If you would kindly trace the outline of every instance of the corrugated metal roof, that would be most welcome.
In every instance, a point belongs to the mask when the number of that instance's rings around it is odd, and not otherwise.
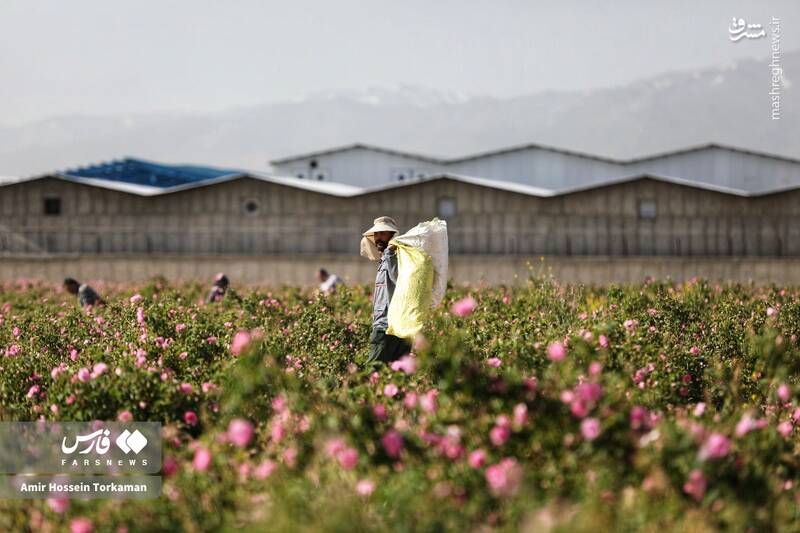
[[[191,165],[174,165],[157,163],[135,158],[124,158],[124,159],[61,171],[57,174],[77,177],[110,180],[126,183],[159,187],[169,187],[202,181],[241,172],[237,170]]]
[[[362,195],[384,192],[438,180],[447,179],[475,185],[543,198],[553,197],[598,189],[625,183],[648,179],[740,197],[758,197],[800,189],[800,186],[786,187],[759,192],[753,192],[711,184],[701,183],[672,176],[647,173],[641,173],[607,180],[590,185],[554,190],[545,189],[513,182],[446,173],[400,182],[364,188],[335,182],[318,182],[289,177],[270,176],[256,173],[239,173],[193,183],[169,187],[157,187],[107,180],[55,174],[21,179],[6,183],[0,182],[1,187],[50,178],[142,196],[157,196],[208,187],[241,179],[253,179],[337,197],[354,197]]]
[[[720,149],[732,152],[744,154],[793,163],[800,163],[800,159],[796,159],[785,156],[778,155],[736,147],[713,142],[704,144],[663,152],[638,157],[622,161],[625,164],[631,164],[687,153],[711,149]]]
[[[395,150],[362,143],[355,143],[318,151],[310,152],[293,156],[290,156],[269,161],[272,164],[277,165],[310,158],[323,156],[341,152],[360,149],[423,161],[435,164],[446,164],[448,160],[420,154]]]
[[[531,149],[543,150],[588,159],[621,165],[631,164],[674,155],[714,148],[795,163],[800,163],[800,159],[795,159],[787,157],[735,147],[714,142],[698,145],[626,159],[621,159],[535,143],[528,143],[451,158],[438,158],[407,152],[403,152],[360,143],[343,146],[272,160],[270,164],[281,164],[313,157],[317,157],[354,149],[362,149],[401,156],[444,165],[462,162]]]
[[[354,196],[363,192],[363,188],[335,182],[324,182],[305,180],[292,177],[280,177],[250,172],[244,173],[240,172],[209,179],[167,187],[159,187],[99,178],[88,178],[66,174],[48,174],[14,179],[7,182],[0,181],[0,187],[45,179],[55,179],[95,187],[112,190],[145,197],[156,196],[212,186],[240,179],[252,179],[319,193],[335,196]]]
[[[359,187],[336,182],[325,182],[306,180],[293,177],[285,177],[275,176],[254,172],[244,172],[188,184],[181,185],[159,190],[159,194],[177,192],[210,186],[240,179],[254,179],[266,182],[334,196],[353,196],[364,190]]]

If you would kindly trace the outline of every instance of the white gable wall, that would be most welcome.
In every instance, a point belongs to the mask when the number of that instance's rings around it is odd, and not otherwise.
[[[789,186],[800,184],[800,164],[780,159],[735,151],[716,147],[689,152],[667,155],[629,165],[630,173],[648,172],[729,187],[756,193]]]
[[[274,165],[275,174],[315,180],[321,174],[324,181],[338,182],[360,187],[372,187],[399,182],[400,175],[406,180],[445,172],[494,180],[512,182],[554,191],[594,185],[613,179],[645,173],[649,173],[758,193],[780,188],[800,185],[800,163],[723,148],[712,147],[661,156],[629,163],[618,163],[535,147],[528,147],[461,160],[446,164],[437,164],[422,159],[363,148],[348,149]],[[309,167],[312,160],[317,162],[316,170]]]
[[[370,187],[400,181],[400,175],[405,180],[439,173],[443,171],[444,167],[419,159],[361,148],[355,148],[312,157],[308,157],[281,164],[272,164],[275,175],[300,177],[317,180],[321,173],[324,181],[333,181],[361,187]],[[310,165],[311,161],[317,161],[317,169],[312,169]]]
[[[626,175],[627,171],[620,165],[590,158],[532,147],[452,163],[447,166],[449,172],[464,175],[521,183],[551,190],[558,190],[596,183],[615,177]]]

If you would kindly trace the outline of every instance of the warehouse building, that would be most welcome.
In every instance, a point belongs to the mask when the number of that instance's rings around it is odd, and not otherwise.
[[[0,232],[0,251],[7,253],[154,254],[357,254],[360,234],[373,218],[389,213],[405,228],[436,216],[448,221],[452,254],[590,256],[800,256],[800,189],[794,188],[755,193],[653,174],[640,174],[607,180],[601,184],[554,191],[510,182],[443,173],[412,181],[368,187],[249,173],[233,173],[194,182],[163,186],[53,174],[0,185],[0,205],[4,222]]]
[[[362,144],[347,146],[270,161],[275,174],[316,181],[334,181],[362,187],[402,182],[442,173],[456,174],[510,182],[556,191],[598,184],[639,174],[654,174],[673,177],[693,182],[756,193],[763,193],[785,187],[800,186],[800,161],[783,157],[715,144],[710,144],[632,159],[621,160],[532,144],[502,149],[450,159],[444,159],[385,149]]]
[[[712,145],[623,162],[531,145],[452,160],[445,160],[358,145],[276,162],[275,168],[289,176],[187,165],[167,165],[132,158],[26,178],[0,178],[0,279],[37,276],[55,280],[68,274],[85,279],[128,280],[163,274],[173,278],[207,278],[222,269],[241,280],[257,283],[308,283],[322,265],[353,281],[369,282],[375,266],[358,256],[360,235],[378,215],[393,215],[403,230],[436,216],[448,221],[452,272],[456,281],[512,282],[526,278],[541,256],[561,279],[586,282],[639,281],[646,276],[685,278],[697,275],[713,278],[800,283],[800,180],[797,161]]]

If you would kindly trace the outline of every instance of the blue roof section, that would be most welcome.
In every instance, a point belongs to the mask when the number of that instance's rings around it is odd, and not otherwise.
[[[194,183],[238,173],[241,171],[211,167],[188,165],[168,165],[130,158],[66,170],[60,173],[69,176],[102,179],[164,188]]]

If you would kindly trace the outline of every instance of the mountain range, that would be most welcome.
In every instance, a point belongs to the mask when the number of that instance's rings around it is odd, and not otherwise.
[[[522,144],[534,143],[616,158],[629,158],[712,142],[796,158],[800,158],[800,50],[782,53],[783,78],[780,120],[771,120],[769,59],[741,61],[713,68],[670,72],[622,86],[583,91],[561,90],[504,98],[440,91],[423,86],[403,85],[340,90],[323,90],[289,101],[242,107],[214,113],[158,113],[124,116],[63,116],[19,126],[0,127],[0,175],[31,175],[132,156],[166,162],[203,164],[266,171],[269,159],[359,142],[435,156],[452,157]]]

